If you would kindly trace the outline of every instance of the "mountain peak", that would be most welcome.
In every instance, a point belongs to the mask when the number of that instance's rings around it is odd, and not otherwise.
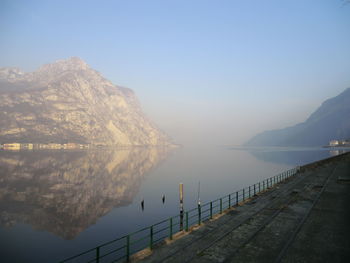
[[[97,145],[117,145],[128,146],[169,145],[168,137],[153,125],[143,113],[133,92],[127,89],[115,86],[81,59],[73,57],[42,66],[39,70],[21,76],[18,70],[3,70],[6,79],[0,82],[0,143],[20,142],[25,143],[73,143]],[[7,77],[14,75],[14,80]]]
[[[83,60],[81,58],[77,57],[71,57],[71,58],[60,60],[58,60],[52,63],[43,65],[38,71],[53,71],[57,72],[58,71],[77,70],[85,70],[90,69],[89,65]]]

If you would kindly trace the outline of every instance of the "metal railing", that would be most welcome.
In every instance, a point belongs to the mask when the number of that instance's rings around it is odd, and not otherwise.
[[[299,171],[300,167],[296,167],[287,171],[254,184],[210,202],[204,204],[178,215],[169,218],[147,227],[141,229],[135,232],[105,243],[59,262],[62,263],[74,263],[78,262],[93,263],[117,262],[122,260],[129,261],[131,255],[145,248],[153,249],[155,245],[167,239],[173,239],[174,234],[183,231],[188,231],[193,227],[213,218],[216,214],[221,214],[226,210],[232,207],[239,205],[248,199],[270,188],[294,175]]]

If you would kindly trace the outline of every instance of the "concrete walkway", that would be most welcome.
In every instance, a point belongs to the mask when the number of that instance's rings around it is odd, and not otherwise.
[[[260,195],[253,198],[242,206],[232,209],[219,218],[206,222],[203,226],[188,233],[183,233],[176,240],[161,245],[152,251],[145,250],[133,257],[133,261],[142,262],[350,262],[350,153],[306,166],[296,176]]]

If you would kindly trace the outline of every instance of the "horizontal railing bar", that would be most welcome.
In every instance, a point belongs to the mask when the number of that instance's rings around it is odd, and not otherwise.
[[[129,236],[131,236],[139,233],[144,231],[149,230],[150,226],[146,226],[148,227],[145,227],[139,230],[129,234]],[[124,236],[125,237],[128,235]]]
[[[169,219],[170,218],[166,219],[162,221],[152,225],[154,227],[163,223],[166,223]]]
[[[197,211],[198,208],[193,208],[193,209],[186,211],[189,213],[195,211]]]
[[[211,208],[204,210],[201,211],[202,214],[211,210],[209,209]]]
[[[171,227],[168,226],[166,227],[161,229],[153,232],[153,234],[156,234],[161,232],[165,230],[167,230]],[[173,225],[172,224],[172,226],[173,226]]]
[[[75,258],[83,255],[93,251],[96,250],[97,247],[90,249],[77,255],[71,257],[63,260],[59,262],[62,263],[63,263]]]
[[[164,235],[166,236],[161,237],[158,239],[154,241],[153,240],[153,244],[157,244],[156,243],[163,240],[168,237],[168,235]]]
[[[172,226],[176,226],[181,224],[180,220],[179,222],[176,222],[172,224]]]
[[[150,235],[148,235],[143,237],[142,237],[136,240],[130,241],[130,245],[136,244],[137,243],[143,240],[148,239],[149,239]]]
[[[189,217],[189,219],[191,219],[195,217],[198,217],[198,214],[196,214]]]
[[[105,257],[122,249],[125,248],[126,248],[126,246],[122,246],[124,247],[121,247],[112,251],[108,252],[108,253],[101,256],[98,258],[100,259]]]

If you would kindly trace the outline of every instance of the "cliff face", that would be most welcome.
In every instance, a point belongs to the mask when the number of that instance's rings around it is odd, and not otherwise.
[[[331,139],[346,139],[350,138],[350,87],[336,97],[326,100],[305,122],[283,129],[267,131],[260,133],[247,142],[245,145],[254,146],[318,146],[327,145]]]
[[[166,147],[136,147],[115,151],[110,150],[86,151],[75,152],[71,151],[42,151],[0,152],[0,224],[9,227],[21,223],[31,224],[35,229],[45,230],[67,239],[72,239],[114,208],[131,204],[140,187],[145,175],[168,155],[170,148]]]
[[[0,143],[10,142],[57,143],[75,142],[77,143],[130,146],[137,145],[168,145],[170,140],[145,117],[132,90],[114,85],[88,66],[85,62],[78,58],[73,58],[46,65],[31,73],[24,73],[15,68],[0,68]]]

